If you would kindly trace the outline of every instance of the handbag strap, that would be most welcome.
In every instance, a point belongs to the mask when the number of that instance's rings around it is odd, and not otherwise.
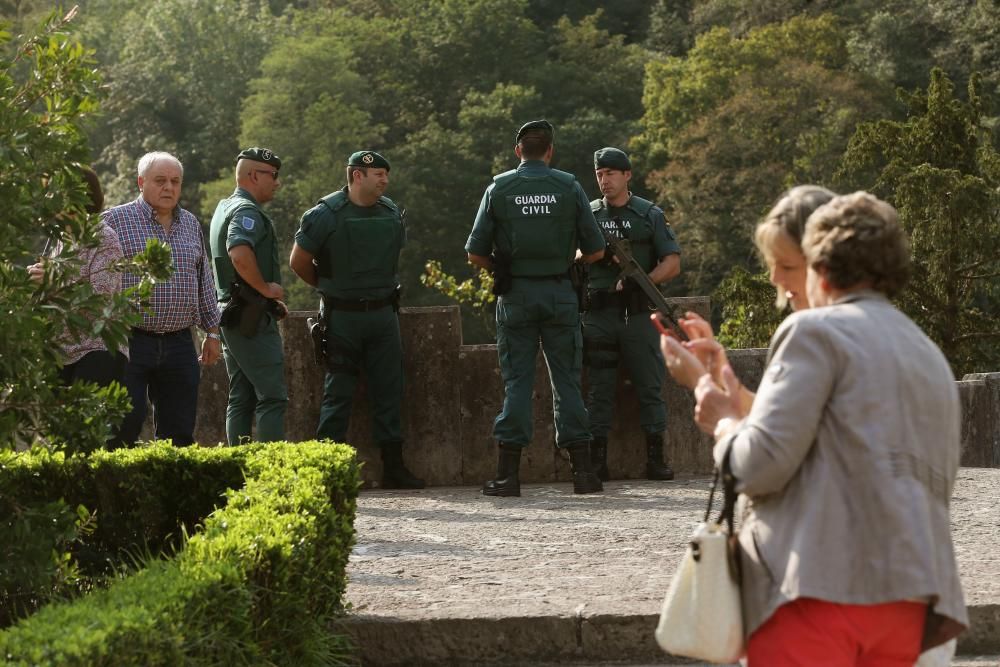
[[[737,494],[735,490],[735,478],[730,470],[729,461],[729,451],[727,451],[721,465],[714,467],[713,480],[703,521],[707,523],[710,517],[717,487],[721,476],[723,484],[723,505],[716,522],[720,524],[725,521],[731,535],[735,535],[734,519]]]

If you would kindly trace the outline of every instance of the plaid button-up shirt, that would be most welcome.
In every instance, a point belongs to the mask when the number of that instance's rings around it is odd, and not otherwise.
[[[154,209],[140,196],[135,201],[108,209],[102,213],[102,218],[118,235],[125,257],[130,258],[145,250],[147,239],[156,238],[171,248],[173,273],[169,281],[155,284],[151,301],[151,312],[144,312],[141,328],[158,333],[175,331],[196,325],[205,330],[218,326],[220,317],[214,286],[214,282],[199,223],[193,214],[179,207],[175,209],[169,235],[157,220]],[[138,277],[126,272],[122,277],[123,290],[135,286],[139,281]]]

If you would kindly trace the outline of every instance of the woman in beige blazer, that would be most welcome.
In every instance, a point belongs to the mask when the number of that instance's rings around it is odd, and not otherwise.
[[[953,374],[938,348],[887,300],[904,285],[909,265],[907,241],[892,207],[864,192],[837,198],[815,212],[809,220],[802,246],[809,266],[806,291],[813,308],[794,313],[779,328],[771,342],[767,369],[750,410],[728,365],[715,382],[707,373],[698,380],[696,418],[701,428],[716,435],[715,459],[737,478],[737,489],[751,498],[751,509],[741,529],[744,620],[749,635],[748,656],[751,667],[807,664],[912,666],[920,651],[955,637],[968,624],[950,536],[949,501],[959,459],[960,411]]]

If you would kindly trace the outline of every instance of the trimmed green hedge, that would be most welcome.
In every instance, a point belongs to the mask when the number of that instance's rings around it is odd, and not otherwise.
[[[0,459],[0,503],[58,498],[98,508],[98,526],[93,543],[111,553],[134,548],[136,538],[162,544],[169,533],[177,534],[203,520],[204,524],[172,559],[151,562],[139,573],[71,603],[51,604],[0,634],[0,658],[16,665],[214,665],[267,664],[328,665],[347,660],[346,641],[329,633],[329,620],[342,610],[347,561],[354,540],[353,525],[360,476],[354,450],[346,445],[313,442],[293,444],[277,443],[231,448],[175,448],[163,445],[63,459],[56,455],[19,455]],[[226,504],[212,513],[225,495]]]

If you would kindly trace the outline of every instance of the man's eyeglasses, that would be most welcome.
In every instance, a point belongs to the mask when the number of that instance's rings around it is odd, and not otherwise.
[[[270,170],[254,169],[254,172],[265,173],[271,175],[272,179],[277,180],[279,176],[279,172],[276,170]]]

